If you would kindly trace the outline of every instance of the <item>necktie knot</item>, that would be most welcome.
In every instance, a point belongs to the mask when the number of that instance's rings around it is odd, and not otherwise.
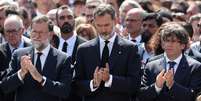
[[[18,48],[14,48],[12,51],[12,54],[16,49]]]
[[[134,39],[130,40],[135,43],[136,42],[138,42]]]
[[[105,46],[106,45],[110,42],[107,40],[103,41],[105,42]]]
[[[41,52],[37,52],[38,57],[39,57],[44,53]]]
[[[168,63],[170,68],[168,69],[174,68],[174,67],[176,64],[177,63],[173,61],[169,61]]]

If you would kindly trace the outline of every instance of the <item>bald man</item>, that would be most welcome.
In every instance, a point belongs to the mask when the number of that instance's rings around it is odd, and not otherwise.
[[[128,32],[128,39],[132,41],[137,45],[139,45],[141,42],[142,38],[140,33],[142,25],[142,21],[146,14],[146,13],[143,9],[139,8],[134,8],[130,10],[129,10],[126,15],[125,22],[125,26]]]
[[[1,81],[3,77],[4,77],[6,73],[6,69],[8,68],[9,64],[9,63],[11,59],[12,54],[16,49],[26,47],[31,45],[31,43],[26,40],[25,41],[22,37],[24,31],[24,27],[22,19],[18,16],[16,15],[12,15],[5,19],[4,26],[4,28],[5,38],[7,42],[0,45],[0,76],[0,81]],[[12,94],[7,94],[9,95],[4,95],[4,96],[3,100],[0,99],[0,101],[11,101],[14,99],[14,95],[13,97]]]

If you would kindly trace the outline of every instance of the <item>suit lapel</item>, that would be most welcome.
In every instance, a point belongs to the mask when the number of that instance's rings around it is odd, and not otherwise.
[[[120,40],[119,36],[116,36],[112,49],[111,53],[109,57],[109,61],[110,69],[112,70],[114,66],[114,65],[119,58],[117,57],[122,54],[121,45],[122,45],[121,38]]]
[[[57,59],[56,55],[57,57],[57,53],[55,52],[53,47],[51,45],[51,47],[48,54],[47,58],[46,58],[44,66],[42,72],[44,74],[49,74],[48,71],[49,70],[53,70],[51,69],[55,70],[53,69],[57,67],[55,67],[57,62],[57,61],[56,57]],[[52,67],[54,68],[51,68]]]
[[[73,49],[72,58],[72,64],[74,64],[76,51],[77,51],[77,48],[79,44],[79,40],[77,35],[76,37],[76,41]]]
[[[6,43],[5,46],[5,51],[8,57],[8,58],[10,62],[11,58],[12,54],[8,43]]]
[[[93,42],[92,44],[93,46],[93,50],[95,50],[91,52],[96,52],[94,54],[94,59],[98,59],[95,61],[97,61],[97,65],[100,66],[101,61],[100,63],[101,60],[100,53],[100,44],[98,36]],[[92,54],[93,54],[94,53],[92,53]]]
[[[190,72],[190,68],[188,63],[186,57],[183,55],[181,60],[176,71],[174,78],[176,82],[180,83],[184,81],[186,77],[187,76],[189,75],[185,75],[189,72]]]

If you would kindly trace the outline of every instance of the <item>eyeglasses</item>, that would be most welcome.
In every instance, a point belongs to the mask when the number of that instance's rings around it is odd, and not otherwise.
[[[41,34],[39,35],[44,34],[48,33],[48,30],[47,32],[43,32],[39,31],[41,32],[37,31],[31,31],[32,36],[33,35],[36,35]]]
[[[16,29],[7,29],[3,30],[6,31],[4,32],[11,35],[15,35],[19,34],[19,31],[23,28],[20,28]]]

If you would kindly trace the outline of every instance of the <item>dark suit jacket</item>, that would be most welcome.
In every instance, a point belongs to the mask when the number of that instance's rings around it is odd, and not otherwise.
[[[8,68],[9,64],[9,63],[11,59],[12,54],[10,48],[9,49],[9,44],[8,43],[4,43],[0,45],[0,61],[1,59],[0,64],[0,71],[3,71]],[[28,42],[24,42],[24,47],[32,46],[30,45],[32,44]]]
[[[85,101],[129,101],[131,97],[132,94],[136,94],[136,92],[139,88],[140,82],[140,65],[141,67],[139,54],[137,54],[137,47],[132,43],[131,42],[121,38],[117,36],[114,43],[109,59],[110,74],[114,75],[113,76],[112,84],[110,88],[102,86],[98,88],[95,92],[91,92],[90,87],[90,82],[93,78],[93,74],[97,66],[100,66],[101,59],[100,58],[100,51],[99,38],[94,39],[84,43],[78,48],[76,61],[75,68],[76,73],[75,80],[76,84],[79,89],[78,88],[78,93],[84,96]]]
[[[71,62],[72,66],[73,66],[75,62],[75,58],[78,46],[83,43],[86,42],[86,39],[83,38],[79,36],[76,36],[76,41],[74,46],[73,51],[71,58]],[[71,85],[71,89],[73,89],[71,91],[68,99],[64,99],[63,101],[82,101],[82,97],[76,94],[76,92],[75,92],[77,88],[75,87],[74,80],[73,81]],[[74,69],[75,68],[71,68],[71,72],[73,73]],[[57,47],[58,49],[58,46]]]
[[[63,98],[67,98],[70,90],[70,86],[72,78],[72,75],[70,71],[70,61],[66,54],[52,47],[51,47],[46,60],[43,68],[42,75],[46,77],[47,78],[46,82],[44,86],[40,86],[37,81],[36,81],[32,78],[30,74],[27,74],[22,83],[18,77],[16,72],[21,68],[20,63],[20,57],[27,54],[30,54],[33,62],[34,58],[34,51],[33,47],[29,47],[27,48],[20,49],[14,52],[9,68],[9,72],[6,79],[3,80],[1,85],[0,86],[2,90],[6,93],[14,91],[16,92],[15,99],[15,101],[60,101],[62,97]]]
[[[72,57],[71,55],[72,61],[71,59],[72,63],[73,65],[75,61],[75,57],[77,50],[78,46],[83,43],[87,41],[87,40],[79,36],[76,36],[76,40],[73,50]],[[57,43],[56,44],[56,48],[58,49],[60,42],[59,42]]]
[[[8,69],[9,65],[9,63],[11,59],[12,54],[10,48],[9,49],[9,45],[8,43],[4,43],[0,45],[0,61],[1,59],[0,64],[0,82],[5,75],[6,75],[7,71],[6,69]],[[0,101],[13,101],[14,99],[14,93],[6,94],[5,96],[5,94],[1,94],[1,90],[0,89]],[[31,45],[31,43],[29,42],[24,41],[24,47],[32,46]],[[1,96],[2,95],[2,98]]]
[[[141,101],[194,101],[194,97],[199,90],[201,86],[201,64],[197,61],[190,57],[185,55],[183,55],[181,60],[179,64],[176,72],[174,78],[175,82],[173,86],[170,90],[166,89],[166,88],[165,84],[161,91],[158,95],[157,92],[156,93],[154,84],[155,86],[156,77],[161,71],[165,67],[165,63],[164,56],[155,60],[150,62],[146,65],[144,73],[142,82],[142,86],[141,91],[139,96],[140,100]]]

